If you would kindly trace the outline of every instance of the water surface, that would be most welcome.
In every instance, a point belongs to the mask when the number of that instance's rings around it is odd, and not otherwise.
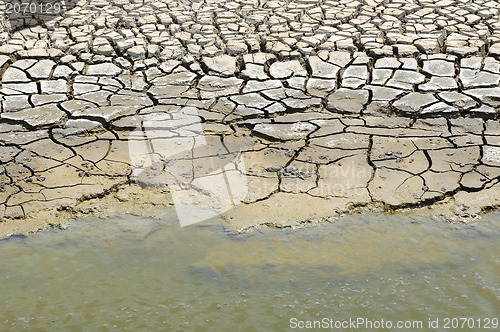
[[[180,228],[174,217],[163,220],[142,219],[130,216],[99,220],[94,219],[73,222],[67,230],[50,231],[24,237],[17,236],[0,242],[0,291],[1,297],[0,330],[99,331],[116,330],[145,331],[289,331],[291,317],[301,321],[325,319],[345,320],[361,317],[373,320],[419,320],[426,324],[430,319],[450,317],[500,318],[500,214],[491,214],[474,225],[453,225],[443,222],[399,216],[375,215],[350,216],[331,224],[295,230],[261,230],[239,235],[225,231],[217,222]],[[349,328],[336,331],[355,331]]]

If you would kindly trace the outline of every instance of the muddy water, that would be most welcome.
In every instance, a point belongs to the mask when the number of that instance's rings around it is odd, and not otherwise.
[[[291,317],[301,321],[322,319],[347,320],[363,317],[367,320],[416,320],[424,323],[422,331],[443,330],[427,328],[428,320],[462,317],[478,319],[500,318],[500,214],[493,214],[473,225],[453,225],[438,221],[413,219],[409,217],[376,215],[352,216],[328,225],[295,230],[260,230],[245,234],[237,235],[226,231],[216,223],[180,228],[174,217],[163,220],[154,220],[123,217],[101,220],[86,220],[72,223],[67,230],[47,232],[0,241],[0,331],[105,331],[109,330],[152,331],[289,331]],[[351,327],[335,331],[365,331],[368,327]]]

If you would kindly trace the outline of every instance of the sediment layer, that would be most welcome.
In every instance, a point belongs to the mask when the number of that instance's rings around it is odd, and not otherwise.
[[[154,214],[153,209],[181,203],[222,212],[230,229],[239,230],[264,224],[282,226],[327,220],[339,215],[367,210],[390,211],[431,207],[454,220],[471,221],[484,211],[498,208],[500,193],[500,35],[499,10],[496,2],[438,1],[364,1],[231,2],[119,1],[109,2],[80,1],[58,17],[7,18],[0,36],[1,100],[0,127],[0,215],[6,235],[25,221],[43,218],[48,223],[73,216],[122,212]]]

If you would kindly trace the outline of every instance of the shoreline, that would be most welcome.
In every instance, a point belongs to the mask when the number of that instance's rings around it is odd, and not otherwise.
[[[85,218],[100,218],[105,219],[123,215],[160,219],[169,213],[174,207],[169,193],[159,189],[145,189],[135,185],[127,185],[102,197],[82,201],[73,206],[62,206],[50,209],[38,211],[28,218],[4,220],[0,225],[0,239],[4,239],[14,235],[25,235],[53,229],[65,229],[69,224]],[[255,209],[251,222],[243,217],[247,210],[236,209],[225,214],[221,219],[223,227],[234,233],[245,233],[261,228],[299,228],[330,223],[347,216],[368,213],[409,216],[417,218],[424,217],[454,223],[468,223],[480,222],[484,215],[500,211],[499,203],[488,205],[485,197],[492,197],[490,193],[481,194],[477,193],[463,195],[420,207],[390,209],[375,205],[337,210],[329,215],[317,216],[312,216],[302,219],[292,218],[289,214],[284,217],[282,211],[277,211],[282,219],[277,219],[267,211],[257,217]]]
[[[473,222],[484,212],[498,209],[500,205],[500,134],[497,121],[474,118],[412,120],[408,118],[381,116],[347,117],[319,111],[309,111],[275,116],[271,119],[255,119],[226,124],[202,123],[193,116],[193,109],[183,107],[182,111],[165,113],[162,108],[143,117],[170,115],[178,118],[161,123],[142,120],[142,130],[119,131],[103,128],[51,128],[49,138],[44,138],[46,130],[27,130],[13,124],[3,125],[20,130],[0,133],[0,139],[6,141],[2,176],[9,182],[1,185],[6,204],[2,205],[3,220],[0,224],[0,235],[16,232],[23,233],[39,228],[54,227],[68,220],[89,216],[106,217],[125,213],[158,217],[163,207],[178,206],[179,223],[184,226],[222,215],[226,229],[237,232],[260,227],[295,227],[301,224],[326,222],[343,215],[361,213],[365,211],[393,213],[434,210],[429,215],[442,215],[444,219],[459,222]],[[9,155],[9,150],[17,149],[16,153]]]

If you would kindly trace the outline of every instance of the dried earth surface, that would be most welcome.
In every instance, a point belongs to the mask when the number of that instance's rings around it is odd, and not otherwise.
[[[345,214],[369,211],[434,213],[453,221],[469,222],[500,206],[500,19],[497,1],[434,0],[230,1],[82,1],[65,4],[69,7],[58,16],[3,17],[0,33],[0,218],[0,236],[31,231],[83,216],[125,213],[157,216],[163,208],[180,202],[222,212],[227,228],[239,231],[263,225],[285,227],[327,221]]]

